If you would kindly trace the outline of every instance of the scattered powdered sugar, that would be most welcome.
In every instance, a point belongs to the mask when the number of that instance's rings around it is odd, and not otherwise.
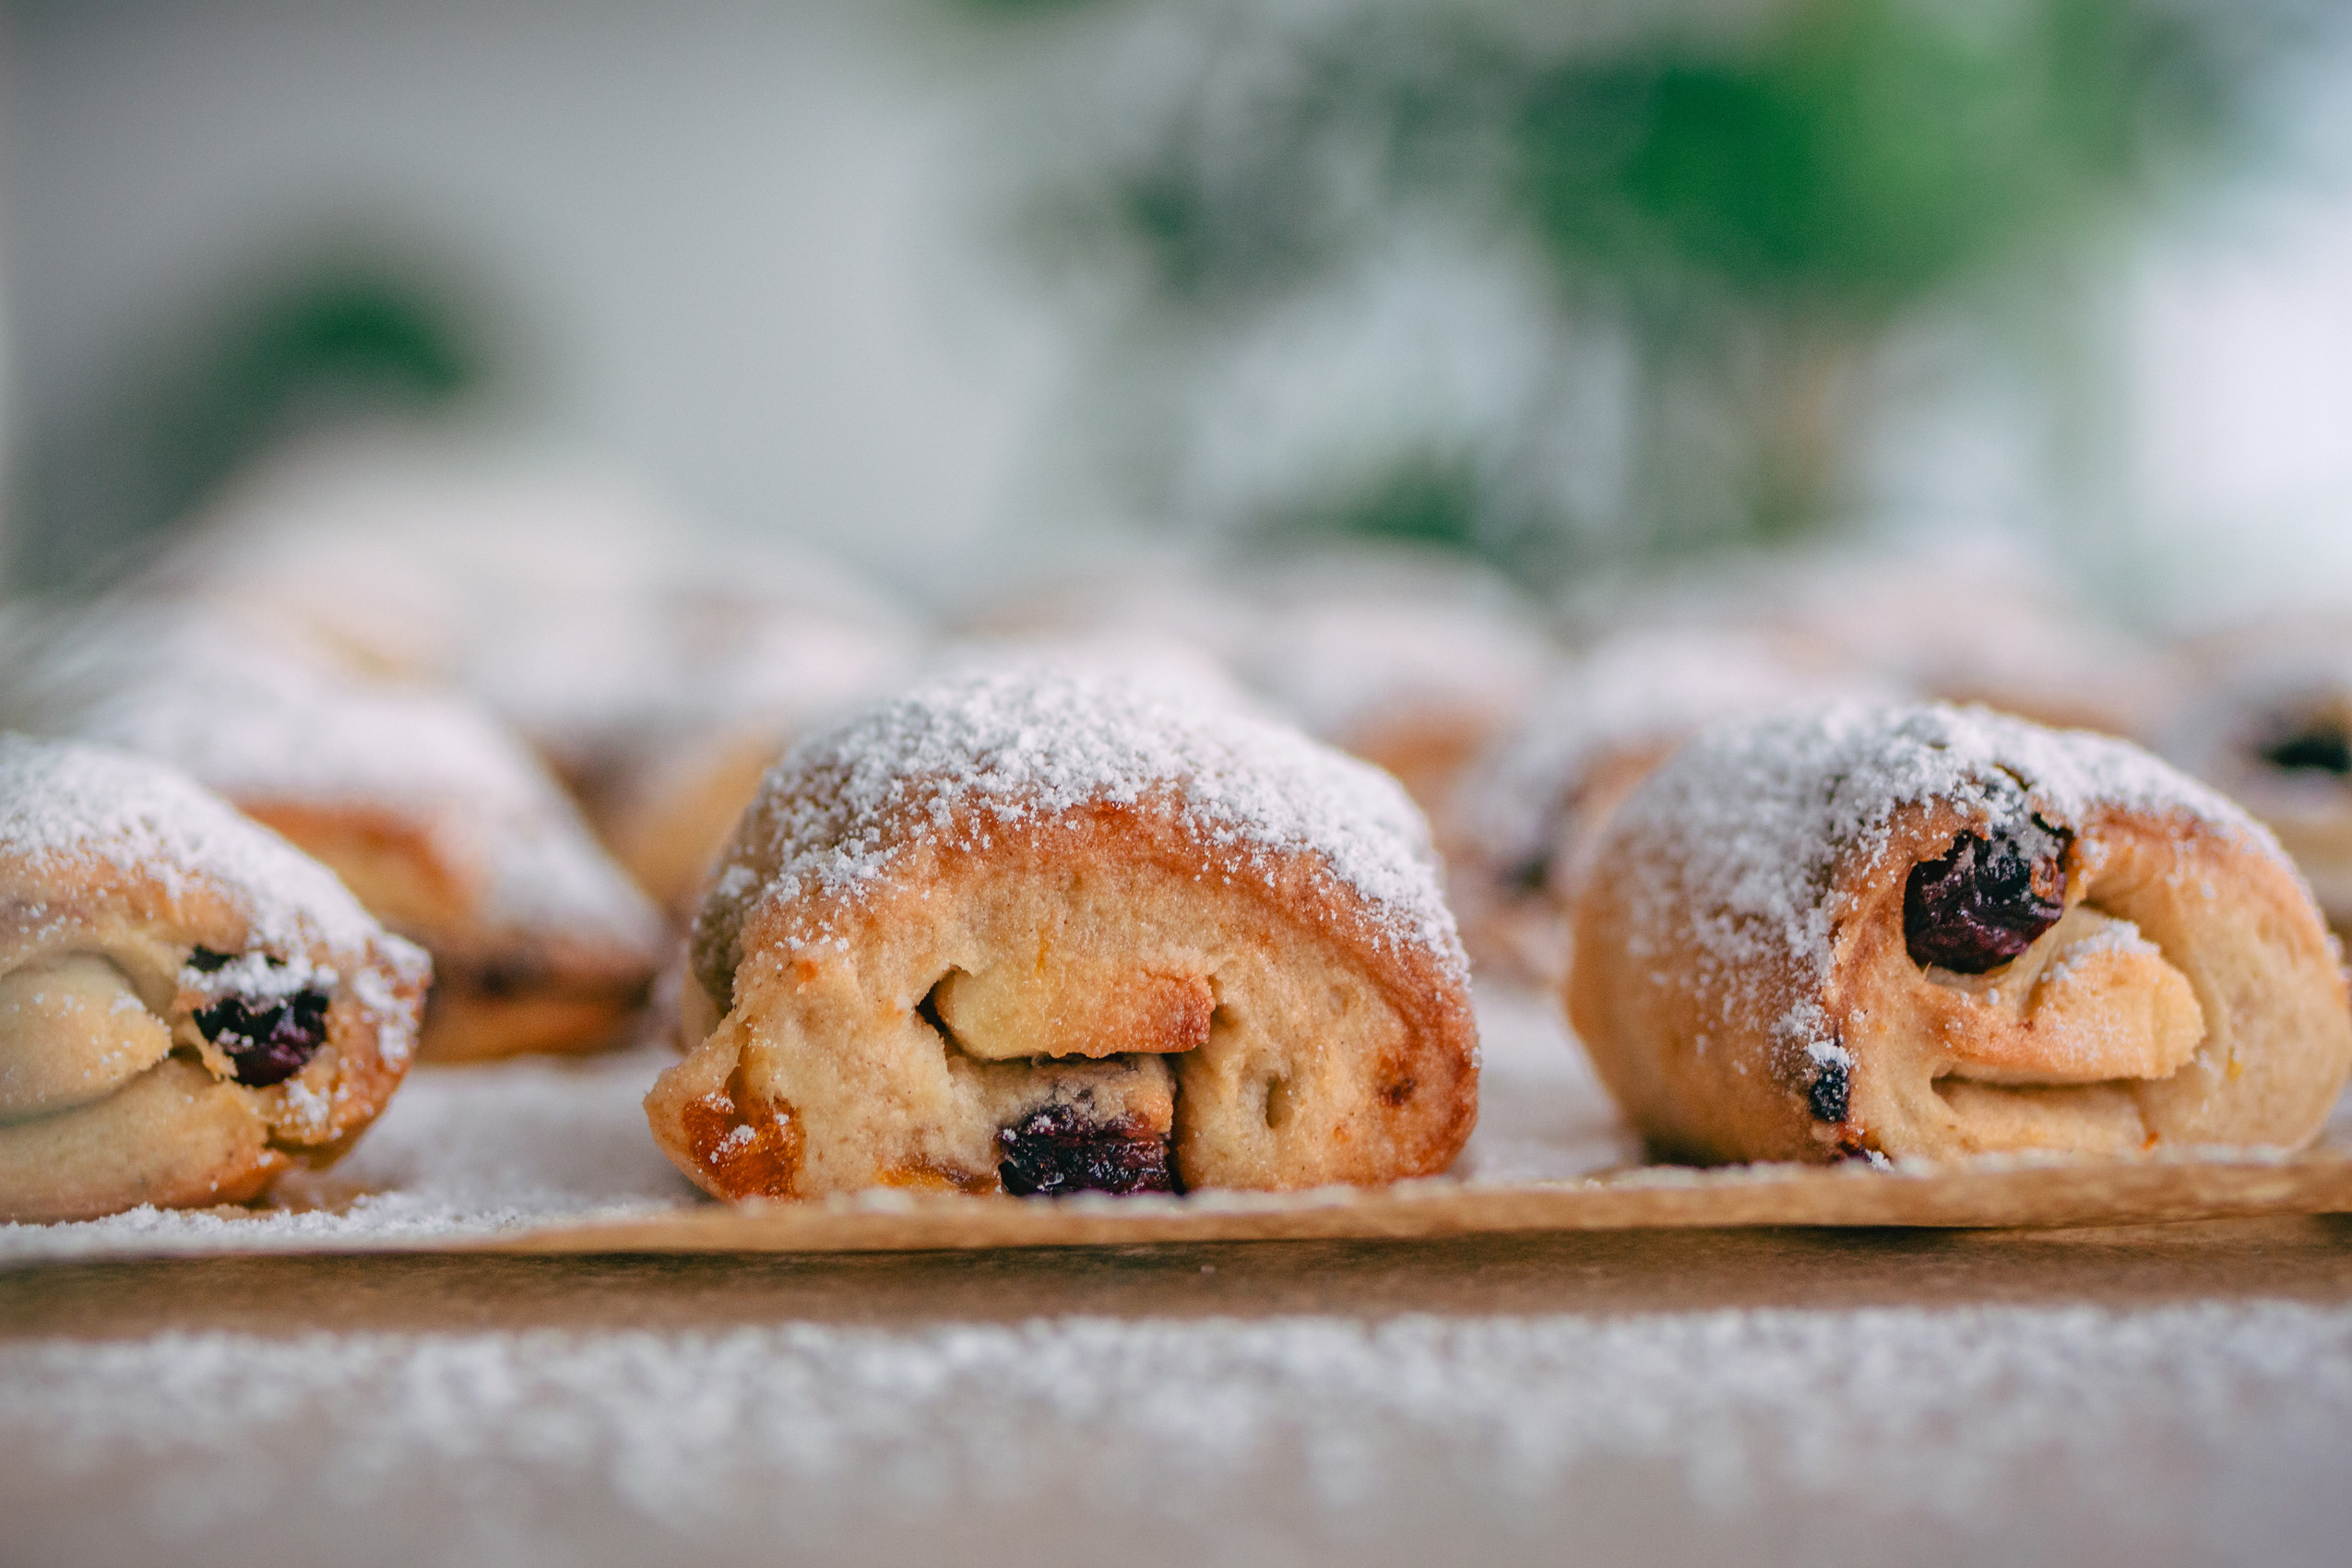
[[[1892,695],[1882,682],[1859,672],[1797,662],[1774,638],[1751,633],[1674,630],[1622,634],[1586,652],[1550,681],[1509,741],[1494,749],[1463,783],[1454,815],[1471,849],[1490,864],[1511,868],[1529,862],[1550,848],[1557,818],[1590,768],[1612,756],[1670,745],[1707,724],[1832,700]]]
[[[306,954],[298,953],[284,957],[260,951],[250,951],[209,968],[189,964],[180,971],[179,983],[184,989],[208,997],[286,998],[310,989],[331,990],[337,981],[337,971],[332,967],[313,965]]]
[[[1121,1562],[1158,1564],[1559,1561],[1563,1541],[1608,1561],[2329,1562],[2352,1524],[2341,1458],[2352,1443],[2352,1310],[2332,1303],[2255,1300],[2119,1310],[2073,1304],[1728,1310],[1613,1315],[1341,1313],[1230,1318],[1070,1316],[904,1324],[804,1321],[701,1331],[160,1335],[125,1341],[0,1344],[0,1511],[20,1552],[45,1561],[621,1563],[660,1560],[906,1562],[1095,1562],[1111,1539]]]
[[[1209,842],[1268,869],[1271,856],[1313,853],[1368,903],[1386,939],[1422,945],[1462,971],[1460,942],[1440,893],[1425,821],[1391,777],[1285,728],[1126,671],[1088,671],[1054,659],[1010,659],[951,670],[794,749],[762,785],[776,842],[766,846],[778,870],[765,885],[738,857],[720,875],[702,919],[698,950],[730,955],[749,908],[765,898],[850,894],[882,876],[906,846],[882,825],[911,811],[926,835],[1020,827],[1093,802],[1133,802],[1172,791],[1189,823]]]
[[[1569,1031],[1556,998],[1548,992],[1482,981],[1475,994],[1479,1037],[1479,1117],[1471,1137],[1450,1172],[1473,1186],[1572,1181],[1641,1163],[1645,1157],[1640,1138],[1625,1123],[1575,1038]]]
[[[540,763],[485,712],[449,692],[358,678],[230,615],[202,608],[126,600],[70,615],[18,614],[7,627],[11,647],[0,685],[0,721],[30,731],[113,745],[172,763],[231,799],[259,804],[392,810],[427,818],[479,879],[484,924],[513,929],[561,928],[564,934],[638,944],[653,941],[659,916],[599,846]]]
[[[192,872],[233,893],[247,908],[255,944],[289,956],[298,956],[315,936],[343,951],[363,951],[371,940],[384,941],[374,922],[332,873],[169,766],[104,747],[0,734],[0,853],[42,865],[94,857],[125,872],[154,878],[177,894]]]
[[[1628,847],[1649,875],[1630,889],[1635,932],[1693,931],[1706,974],[1728,974],[1729,1005],[1749,1005],[1761,976],[1794,963],[1799,992],[1809,992],[1826,973],[1835,917],[1831,875],[1841,856],[1876,854],[1899,807],[1931,799],[1949,799],[1996,813],[2030,804],[2060,825],[2080,820],[2100,805],[2181,814],[2277,852],[2275,841],[2240,809],[2133,745],[2082,731],[2056,731],[1976,707],[1837,704],[1812,711],[1727,724],[1701,732],[1655,773],[1617,814],[1609,842]],[[1828,1039],[1818,1007],[1807,1001],[1775,1026],[1784,1047],[1798,1051]]]
[[[2090,934],[2073,942],[2054,955],[2039,983],[2053,986],[2067,981],[2078,965],[2099,955],[2108,953],[2135,954],[2161,959],[2162,948],[2143,935],[2134,924],[2120,919],[2111,919]]]
[[[422,1066],[412,1071],[351,1153],[328,1171],[283,1177],[262,1207],[169,1211],[142,1208],[91,1221],[53,1224],[0,1224],[0,1261],[278,1251],[353,1251],[432,1245],[562,1223],[580,1223],[685,1209],[704,1201],[653,1143],[641,1103],[655,1076],[676,1059],[664,1046],[651,1046],[582,1062],[523,1060],[460,1068]]]

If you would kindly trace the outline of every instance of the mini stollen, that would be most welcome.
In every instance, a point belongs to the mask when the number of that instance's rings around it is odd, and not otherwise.
[[[0,720],[31,732],[123,747],[175,766],[330,867],[375,917],[432,952],[437,972],[421,1047],[428,1060],[469,1060],[537,1051],[578,1051],[611,1044],[641,1004],[662,952],[660,918],[600,847],[539,760],[487,714],[454,692],[361,677],[257,620],[168,601],[123,599],[66,613],[16,612],[0,638]]]
[[[2126,742],[1947,706],[1841,707],[1709,730],[1657,769],[1615,816],[1580,897],[1566,1005],[1601,1075],[1643,1134],[1664,1157],[1702,1161],[1958,1156],[2029,1149],[2105,1154],[2194,1146],[2299,1146],[2318,1133],[2352,1065],[2352,1024],[2336,948],[2303,883],[2267,833],[2237,807]]]
[[[1082,674],[1052,662],[1016,660],[944,674],[795,750],[770,776],[738,831],[695,928],[685,1009],[695,1046],[647,1099],[654,1135],[689,1177],[721,1197],[804,1197],[875,1186],[1021,1194],[1371,1183],[1443,1170],[1476,1118],[1476,1041],[1460,946],[1440,897],[1423,822],[1392,778],[1289,731],[1131,675]]]
[[[330,1163],[367,1127],[403,1076],[411,1056],[430,968],[423,952],[380,930],[329,872],[172,770],[125,753],[0,735],[0,1221],[83,1219],[139,1206],[181,1206],[250,1200],[289,1168]]]

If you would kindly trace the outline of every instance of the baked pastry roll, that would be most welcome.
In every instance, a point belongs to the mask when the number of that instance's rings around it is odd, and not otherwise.
[[[1843,707],[1706,731],[1656,771],[1617,814],[1578,901],[1568,1012],[1602,1076],[1637,1127],[1666,1157],[1702,1161],[1965,1156],[2003,1150],[2135,1151],[2164,1146],[2298,1146],[2318,1133],[2352,1064],[2352,1024],[2336,948],[2302,883],[2268,834],[2230,803],[2124,742],[2040,728],[1978,709]]]
[[[432,952],[436,974],[422,1041],[427,1059],[459,1061],[530,1051],[590,1050],[611,1042],[641,1002],[662,954],[660,917],[594,840],[569,801],[521,743],[462,697],[428,688],[364,680],[322,664],[258,628],[198,609],[125,600],[69,617],[32,617],[17,624],[0,685],[0,717],[22,730],[119,746],[172,763],[327,865],[379,920]]]
[[[88,1218],[143,1205],[183,1206],[250,1200],[291,1167],[330,1163],[370,1124],[408,1069],[431,968],[422,951],[383,932],[326,870],[169,768],[114,751],[0,735],[0,1221]]]
[[[1849,697],[1891,695],[1877,681],[1840,667],[1824,666],[1785,640],[1744,632],[1669,631],[1622,635],[1590,649],[1559,670],[1521,721],[1471,767],[1443,817],[1449,892],[1475,965],[1484,971],[1553,988],[1566,975],[1573,902],[1593,850],[1611,814],[1648,773],[1693,732],[1714,722]]]
[[[1289,731],[1134,679],[1017,663],[940,676],[793,752],[770,776],[739,829],[695,927],[688,998],[700,1040],[646,1101],[656,1139],[690,1178],[720,1197],[806,1197],[879,1185],[1020,1194],[1366,1184],[1443,1170],[1476,1117],[1476,1042],[1459,945],[1440,897],[1420,814],[1388,777]]]

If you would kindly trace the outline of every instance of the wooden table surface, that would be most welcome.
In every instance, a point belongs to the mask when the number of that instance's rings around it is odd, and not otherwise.
[[[1629,1231],[1487,1236],[1425,1241],[1281,1241],[980,1253],[805,1255],[232,1257],[50,1265],[0,1271],[0,1336],[124,1337],[179,1329],[242,1332],[702,1329],[790,1321],[882,1323],[1009,1321],[1046,1314],[1134,1316],[1679,1312],[1742,1307],[1845,1309],[1874,1306],[2083,1302],[2112,1306],[2258,1298],[2352,1302],[2352,1216],[2018,1231],[1766,1229]]]

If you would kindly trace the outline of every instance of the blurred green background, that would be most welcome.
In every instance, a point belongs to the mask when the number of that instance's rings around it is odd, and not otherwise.
[[[2342,210],[2343,6],[2299,0],[2037,0],[1532,6],[1498,3],[1179,5],[1131,0],[911,0],[893,6],[683,5],[659,22],[519,0],[368,7],[115,3],[10,8],[5,275],[13,334],[9,569],[19,585],[101,581],[259,456],[322,428],[426,419],[617,456],[720,525],[824,539],[920,588],[1098,538],[1398,539],[1479,554],[1538,589],[1718,552],[1905,530],[1990,527],[2037,539],[2123,597],[2158,598],[2228,517],[2143,450],[2165,422],[2166,323],[2182,310],[2149,269],[2249,228],[2322,276]],[[2292,498],[2266,501],[2279,540],[2303,540],[2352,489],[2352,473],[2310,457]]]

